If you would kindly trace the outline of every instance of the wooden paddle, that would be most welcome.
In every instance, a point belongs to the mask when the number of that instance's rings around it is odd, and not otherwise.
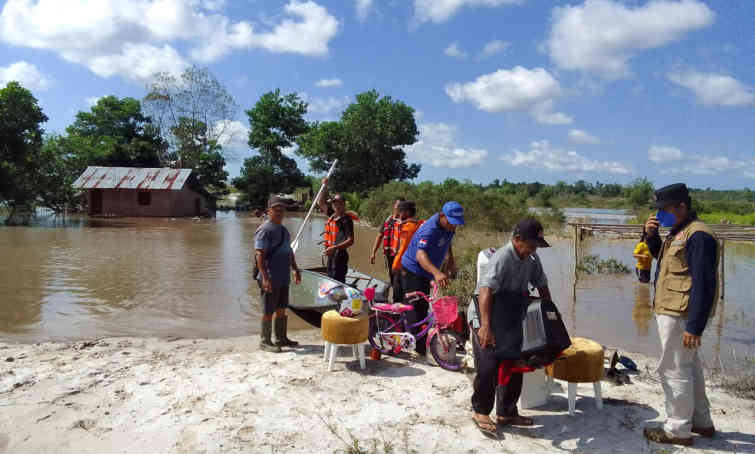
[[[295,237],[295,238],[291,245],[292,250],[296,253],[299,245],[299,239],[302,233],[304,228],[311,216],[317,203],[320,198],[323,191],[325,187],[324,183],[318,191],[317,195],[313,200],[310,208]],[[330,178],[337,164],[338,160],[336,159],[333,163],[327,174],[326,178]]]

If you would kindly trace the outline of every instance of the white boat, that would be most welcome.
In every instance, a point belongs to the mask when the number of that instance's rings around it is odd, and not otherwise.
[[[367,307],[368,303],[364,295],[364,290],[368,288],[375,288],[375,303],[388,302],[389,285],[383,281],[352,269],[348,271],[345,284],[330,278],[326,273],[326,268],[317,268],[305,269],[301,271],[301,283],[297,285],[291,285],[289,295],[289,308],[297,315],[315,327],[320,327],[322,314],[328,310],[337,309],[342,301],[347,298],[353,299],[358,298],[362,299],[363,307]]]

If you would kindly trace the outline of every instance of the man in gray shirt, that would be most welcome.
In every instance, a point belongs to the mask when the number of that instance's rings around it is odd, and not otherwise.
[[[257,278],[261,289],[261,299],[264,312],[262,318],[260,348],[266,351],[275,352],[280,352],[282,346],[294,347],[299,344],[287,337],[287,317],[285,311],[288,306],[289,298],[289,288],[291,277],[289,267],[295,271],[295,281],[298,285],[301,280],[300,272],[296,264],[294,253],[290,246],[290,235],[288,231],[282,224],[286,209],[284,199],[277,197],[272,197],[268,203],[268,219],[256,230],[254,240],[255,256],[258,272]],[[277,342],[274,344],[271,340],[273,323],[275,323],[275,334]]]
[[[537,288],[541,298],[550,300],[550,293],[545,275],[539,258],[535,251],[539,247],[550,247],[543,237],[543,227],[534,217],[520,220],[515,229],[511,241],[493,255],[487,269],[480,278],[479,287],[479,318],[475,309],[470,309],[470,318],[475,358],[476,374],[473,384],[474,390],[471,401],[474,411],[473,420],[486,436],[497,437],[497,425],[511,425],[528,426],[533,424],[533,419],[519,415],[517,408],[517,402],[521,394],[523,377],[521,373],[512,374],[509,383],[499,389],[496,403],[497,372],[501,361],[495,354],[496,340],[492,318],[494,304],[507,304],[507,300],[513,303],[529,297],[529,283]],[[493,408],[495,402],[497,406],[497,422],[492,421],[489,415]]]

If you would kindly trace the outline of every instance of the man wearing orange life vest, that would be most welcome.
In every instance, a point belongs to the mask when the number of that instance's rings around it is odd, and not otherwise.
[[[322,181],[325,188],[320,198],[317,202],[321,211],[329,217],[326,223],[324,249],[323,253],[327,258],[327,268],[328,276],[340,282],[345,282],[348,266],[349,256],[347,250],[354,242],[354,228],[352,216],[346,212],[345,200],[341,194],[336,194],[330,201],[330,205],[326,199],[327,189],[327,177]]]
[[[400,223],[399,208],[399,204],[405,200],[399,197],[394,203],[391,215],[387,217],[380,229],[375,241],[370,259],[371,264],[375,263],[377,252],[382,242],[383,250],[383,254],[385,259],[387,270],[390,277],[392,274],[391,268],[397,250],[394,243],[394,238],[397,233],[398,224]]]
[[[414,202],[408,201],[402,201],[398,207],[400,223],[395,226],[391,243],[396,252],[391,268],[393,279],[392,283],[393,289],[393,302],[403,302],[404,294],[401,272],[401,261],[404,254],[408,248],[410,242],[414,234],[424,221],[416,219],[416,206]]]

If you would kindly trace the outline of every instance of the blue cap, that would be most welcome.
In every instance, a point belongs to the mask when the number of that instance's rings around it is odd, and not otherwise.
[[[463,225],[465,224],[463,207],[459,203],[455,201],[449,201],[442,207],[442,212],[446,217],[451,224],[456,225]]]

